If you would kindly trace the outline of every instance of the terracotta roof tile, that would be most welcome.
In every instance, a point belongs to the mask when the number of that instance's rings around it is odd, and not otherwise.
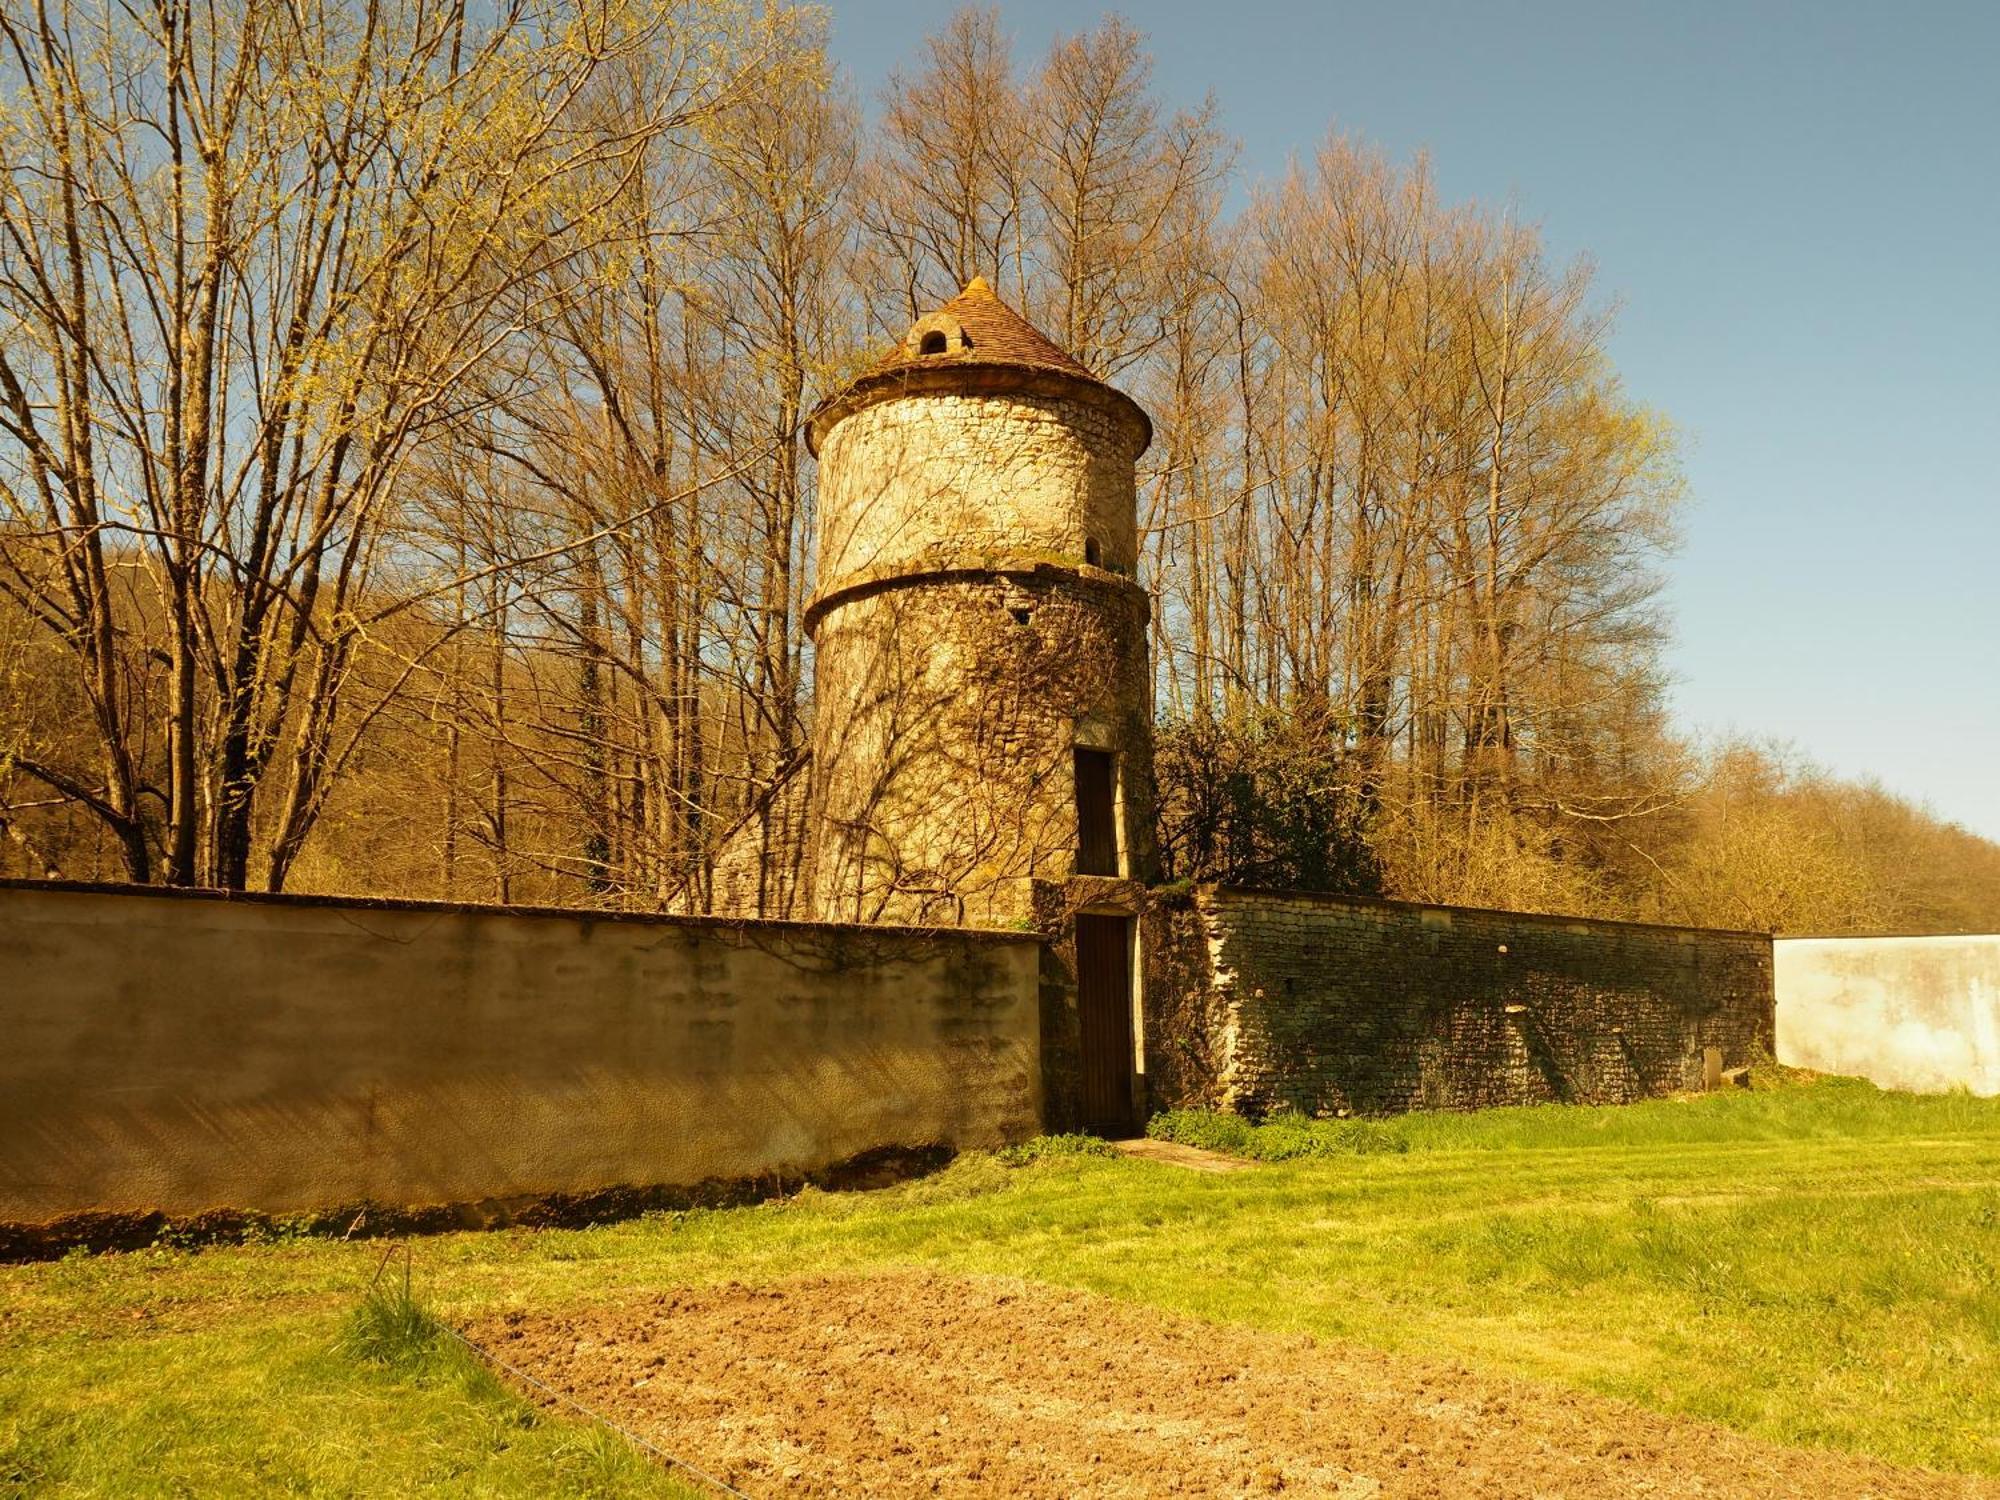
[[[846,415],[888,395],[911,389],[988,391],[1053,380],[1122,412],[1132,423],[1140,452],[1151,442],[1151,423],[1137,402],[1100,379],[999,299],[983,277],[975,277],[959,294],[911,327],[904,339],[814,409],[806,428],[807,448],[816,455],[826,433]]]
[[[1003,302],[981,275],[939,309],[913,326],[909,336],[861,373],[860,380],[904,369],[979,365],[1006,365],[1050,369],[1091,380],[1092,373]],[[927,336],[932,353],[925,353]]]

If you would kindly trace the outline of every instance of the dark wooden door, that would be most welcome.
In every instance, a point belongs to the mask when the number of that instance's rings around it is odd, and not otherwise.
[[[1129,946],[1130,920],[1122,916],[1083,915],[1076,917],[1076,950],[1082,1074],[1082,1102],[1085,1127],[1101,1135],[1122,1136],[1133,1131],[1133,1046]]]

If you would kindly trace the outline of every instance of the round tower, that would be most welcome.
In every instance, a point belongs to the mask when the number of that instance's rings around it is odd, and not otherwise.
[[[1155,876],[1147,594],[1138,583],[1134,462],[1150,441],[1150,422],[1136,403],[1088,373],[975,279],[961,294],[913,326],[899,345],[813,414],[807,440],[820,462],[818,590],[804,617],[815,648],[813,760],[819,807],[812,861],[815,908],[828,920],[990,925],[1048,920],[1052,895],[1083,882],[1098,902],[1115,901],[1118,884]]]

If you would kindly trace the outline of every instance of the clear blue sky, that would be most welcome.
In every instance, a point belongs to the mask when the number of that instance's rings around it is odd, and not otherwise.
[[[1520,205],[1559,254],[1589,253],[1602,291],[1622,305],[1612,352],[1632,395],[1664,411],[1684,432],[1692,501],[1670,591],[1678,622],[1676,706],[1684,726],[1789,739],[1838,772],[1869,775],[1975,830],[2000,839],[2000,0],[1948,4],[1476,3],[1279,4],[1269,0],[1160,0],[1121,7],[1150,37],[1162,96],[1189,103],[1213,90],[1250,180],[1274,176],[1336,123],[1400,155],[1428,147],[1445,195]],[[871,105],[884,76],[949,9],[913,0],[834,0],[832,48]],[[1002,0],[1024,67],[1058,34],[1094,22],[1102,7],[1049,0]]]

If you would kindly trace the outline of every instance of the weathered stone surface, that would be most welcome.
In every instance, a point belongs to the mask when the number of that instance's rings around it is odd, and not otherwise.
[[[821,452],[819,594],[825,598],[856,576],[922,571],[951,560],[1034,558],[1080,566],[1094,550],[1100,566],[1130,576],[1137,566],[1134,454],[1130,429],[1101,407],[1077,399],[1023,392],[1011,395],[917,394],[881,402],[845,418],[832,429]]]
[[[816,815],[814,769],[809,751],[780,773],[774,784],[722,838],[712,863],[707,891],[684,887],[673,907],[678,913],[692,915],[712,913],[752,918],[797,919],[809,916],[811,821]]]
[[[1771,943],[1766,935],[1670,928],[1288,893],[1203,888],[1156,901],[1146,923],[1148,1080],[1154,1107],[1225,1107],[1256,1115],[1282,1106],[1314,1114],[1371,1113],[1545,1102],[1623,1102],[1701,1086],[1705,1048],[1717,1048],[1724,1068],[1742,1067],[1773,1046]]]
[[[1077,839],[1073,752],[1079,745],[1116,753],[1122,869],[1144,879],[1154,868],[1148,598],[1138,583],[1133,461],[1145,434],[1117,404],[1090,398],[1087,387],[1024,370],[1008,389],[987,369],[977,390],[930,389],[873,401],[834,421],[821,444],[819,592],[807,615],[815,646],[815,725],[810,867],[815,915],[834,920],[1018,926],[1037,920],[1033,883],[1064,880],[1075,866]]]
[[[1006,926],[1034,917],[1029,882],[1067,878],[1077,855],[1072,751],[1080,743],[1119,751],[1127,868],[1149,868],[1153,824],[1144,595],[1121,578],[1086,578],[1054,569],[1028,575],[936,578],[851,598],[821,620],[816,638],[819,721],[831,726],[816,747],[818,913],[827,919]]]
[[[37,1221],[80,1212],[188,1215],[221,1208],[288,1213],[353,1203],[448,1204],[811,1173],[884,1147],[993,1146],[1033,1134],[1039,1122],[1038,945],[1012,935],[457,908],[441,905],[0,884],[0,1221]]]
[[[1978,1095],[2000,1095],[2000,935],[1958,935],[1781,938],[1776,942],[1775,965],[1778,1000],[1778,1060],[1786,1064],[1865,1077],[1886,1088],[1935,1093],[1963,1087]]]

